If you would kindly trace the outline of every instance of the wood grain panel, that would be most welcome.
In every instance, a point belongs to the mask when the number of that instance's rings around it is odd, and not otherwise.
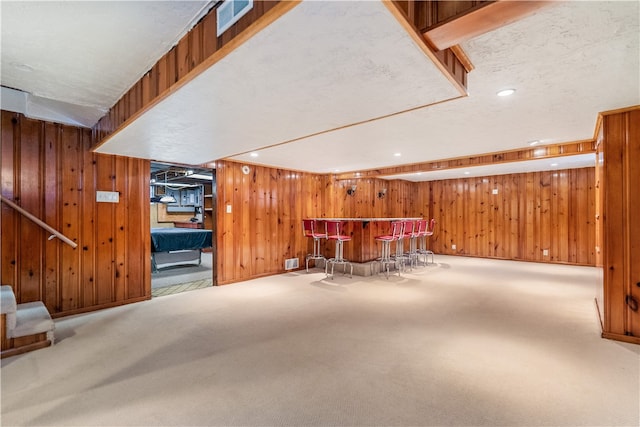
[[[241,172],[242,164],[222,160],[216,164],[216,171],[218,202],[217,206],[218,226],[217,240],[218,254],[217,258],[218,284],[225,284],[262,276],[284,272],[284,260],[290,258],[298,258],[304,266],[304,256],[312,250],[311,242],[302,235],[301,218],[322,215],[322,207],[320,201],[323,197],[325,178],[319,175],[255,166],[250,166],[251,172],[246,175]],[[227,213],[227,205],[231,205],[231,213]]]
[[[11,200],[15,200],[16,174],[14,163],[18,155],[19,144],[14,144],[15,139],[20,140],[20,124],[17,117],[3,112],[1,116],[1,127],[0,132],[1,136],[0,145],[1,155],[0,159],[1,173],[0,186],[1,194]],[[19,219],[17,213],[7,205],[0,203],[0,221],[2,225],[0,229],[2,237],[0,241],[0,253],[1,283],[19,283],[18,277],[17,254],[16,244],[20,241],[17,231],[17,223]]]
[[[96,279],[97,257],[96,236],[96,205],[95,201],[96,187],[95,171],[96,159],[94,154],[90,152],[91,141],[86,138],[83,142],[82,171],[82,207],[81,211],[82,219],[81,227],[82,239],[82,245],[79,245],[78,250],[81,250],[80,257],[80,264],[81,268],[80,281],[81,307],[88,307],[97,305]]]
[[[59,195],[61,202],[61,216],[63,220],[60,231],[80,246],[79,240],[80,236],[79,232],[82,219],[80,208],[80,201],[79,188],[81,184],[82,147],[82,138],[87,135],[78,129],[69,127],[61,127],[60,169],[57,178],[61,183],[61,191]],[[61,273],[61,283],[60,306],[63,311],[78,309],[81,305],[80,285],[79,281],[80,273],[80,259],[78,249],[74,249],[64,244],[61,249],[63,262]],[[29,121],[24,117],[22,122]],[[28,142],[24,140],[23,145]]]
[[[603,336],[614,339],[640,344],[640,311],[637,306],[640,302],[640,236],[640,222],[638,218],[640,199],[637,194],[640,182],[640,107],[636,107],[631,110],[604,114],[601,147],[602,162],[599,166],[602,172],[599,176],[601,215],[602,252],[604,284],[603,294],[604,310]]]
[[[55,317],[104,308],[150,298],[150,264],[148,180],[149,161],[94,154],[90,151],[92,133],[88,130],[29,119],[19,114],[2,111],[2,195],[14,201],[79,244],[76,250],[56,239],[48,240],[47,234],[2,203],[0,230],[2,234],[0,275],[2,283],[12,286],[19,303],[41,300]],[[120,204],[96,203],[95,189],[120,191]]]
[[[432,215],[437,221],[434,235],[430,240],[431,249],[437,253],[532,261],[595,265],[595,226],[594,167],[573,170],[551,171],[473,178],[418,183],[419,190],[432,193]],[[549,251],[547,256],[542,254],[545,249]],[[452,243],[456,245],[455,251],[451,247]],[[493,194],[494,189],[498,190],[498,194]]]
[[[43,154],[45,159],[55,159],[55,161],[45,161],[43,167],[43,177],[44,215],[41,217],[45,223],[50,225],[57,230],[61,230],[61,211],[58,207],[60,190],[59,183],[57,179],[57,173],[60,167],[59,163],[60,157],[58,153],[60,146],[59,140],[61,133],[59,127],[52,123],[48,122],[44,124],[45,128],[44,137],[44,152]],[[56,306],[58,302],[58,298],[60,291],[59,287],[61,283],[59,263],[61,249],[60,245],[50,245],[46,244],[44,250],[43,264],[44,274],[44,282],[43,303],[47,306]]]
[[[20,202],[20,206],[38,217],[42,217],[41,199],[42,191],[41,164],[43,164],[42,145],[43,123],[30,121],[21,125],[21,138],[31,135],[35,136],[34,144],[20,146],[18,165],[19,174],[17,180],[18,185],[17,198]],[[19,244],[18,266],[20,274],[19,279],[21,284],[20,293],[32,301],[41,300],[38,272],[41,268],[41,258],[32,256],[41,252],[43,239],[47,237],[42,229],[27,218],[21,215],[19,223],[19,231],[20,235]],[[37,180],[32,177],[30,171],[36,171]]]

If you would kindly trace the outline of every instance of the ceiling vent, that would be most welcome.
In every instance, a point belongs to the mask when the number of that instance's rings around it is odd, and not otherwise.
[[[226,0],[222,5],[217,8],[217,34],[218,38],[222,34],[250,10],[253,8],[253,0]]]

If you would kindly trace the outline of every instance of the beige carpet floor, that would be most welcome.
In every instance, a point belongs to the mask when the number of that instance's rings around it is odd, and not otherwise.
[[[165,296],[188,291],[200,289],[213,286],[213,282],[212,279],[206,279],[202,280],[199,280],[156,288],[152,288],[152,297],[156,297]]]
[[[78,426],[160,425],[247,426],[637,426],[640,422],[640,346],[601,339],[594,300],[598,287],[598,271],[593,268],[436,256],[436,264],[388,279],[340,276],[328,281],[320,271],[289,273],[221,287],[213,287],[157,298],[145,302],[56,320],[56,346],[1,361],[1,413],[3,426],[31,425]]]
[[[158,293],[163,294],[168,290],[160,291],[161,288],[169,287],[197,281],[208,280],[212,282],[213,277],[212,268],[213,258],[212,253],[204,252],[201,255],[201,265],[192,262],[183,264],[164,266],[158,271],[152,272],[151,277],[151,282],[152,292],[158,291]]]

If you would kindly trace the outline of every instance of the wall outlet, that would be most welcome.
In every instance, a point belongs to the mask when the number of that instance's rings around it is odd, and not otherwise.
[[[548,249],[544,249],[543,252],[543,256],[549,256],[549,251]]]
[[[494,195],[500,194],[499,193],[498,189],[493,189],[492,192],[493,196]]]
[[[456,246],[457,248],[456,244],[452,244],[451,247],[452,250],[456,250]]]

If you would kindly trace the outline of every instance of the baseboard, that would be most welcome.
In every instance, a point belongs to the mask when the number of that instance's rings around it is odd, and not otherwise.
[[[619,341],[635,344],[640,344],[640,337],[630,336],[621,334],[617,334],[608,332],[602,332],[601,336],[604,338]]]
[[[51,340],[44,340],[21,346],[7,349],[0,352],[0,358],[4,358],[13,356],[18,355],[32,351],[51,346]]]

